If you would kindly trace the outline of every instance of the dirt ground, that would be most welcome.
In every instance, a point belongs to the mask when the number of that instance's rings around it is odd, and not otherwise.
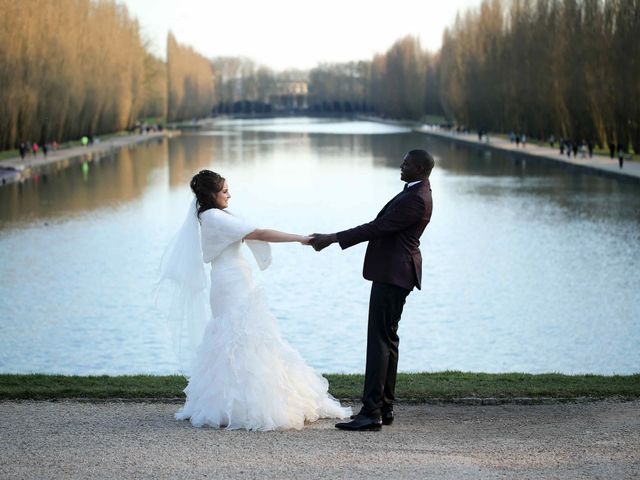
[[[411,479],[553,478],[566,479],[602,478],[623,479],[640,478],[640,401],[479,406],[459,405],[400,405],[396,407],[396,422],[380,432],[345,432],[334,429],[334,420],[322,420],[299,431],[266,432],[222,431],[206,428],[198,429],[172,418],[178,404],[165,403],[0,401],[0,479],[81,478],[185,478],[362,479],[366,478]]]

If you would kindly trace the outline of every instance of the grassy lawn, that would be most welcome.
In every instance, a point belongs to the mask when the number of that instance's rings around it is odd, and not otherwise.
[[[19,156],[19,152],[17,148],[12,150],[8,150],[0,151],[0,160],[4,160],[9,158],[13,158]]]
[[[426,115],[421,118],[421,123],[425,124],[434,125],[440,125],[449,123],[445,117],[444,116],[434,115]]]
[[[640,374],[619,376],[540,374],[536,375],[515,373],[503,374],[494,374],[451,372],[399,374],[396,391],[399,400],[418,402],[436,399],[453,399],[466,397],[507,399],[521,397],[566,399],[588,397],[640,398]],[[175,398],[184,396],[182,391],[186,385],[185,378],[177,375],[165,376],[134,375],[130,376],[72,376],[35,374],[29,375],[1,374],[0,379],[0,400],[17,399],[60,399],[83,398],[106,399],[115,398],[136,399]],[[336,397],[342,399],[358,399],[362,393],[363,375],[347,375],[329,374],[330,392]]]

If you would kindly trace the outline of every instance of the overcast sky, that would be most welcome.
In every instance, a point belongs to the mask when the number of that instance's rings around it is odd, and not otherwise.
[[[325,0],[313,2],[302,0],[121,0],[141,24],[143,35],[152,42],[153,51],[164,58],[166,35],[170,29],[180,43],[188,44],[207,57],[222,56],[245,56],[278,70],[289,68],[309,69],[321,62],[340,62],[353,60],[370,59],[374,54],[386,51],[395,40],[409,34],[419,36],[423,47],[435,51],[440,47],[442,31],[454,21],[456,12],[479,6],[481,0],[395,0],[391,1],[365,0]]]

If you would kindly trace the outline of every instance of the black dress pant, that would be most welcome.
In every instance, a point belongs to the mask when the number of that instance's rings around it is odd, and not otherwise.
[[[395,388],[398,360],[398,354],[399,338],[397,334],[398,325],[406,298],[410,291],[400,287],[384,283],[372,282],[369,310],[365,383],[362,401],[363,405],[361,413],[371,417],[380,416],[382,411],[392,407],[395,396]]]

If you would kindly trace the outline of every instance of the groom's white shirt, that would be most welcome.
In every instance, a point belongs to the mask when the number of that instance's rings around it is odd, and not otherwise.
[[[421,180],[419,180],[417,181],[411,182],[407,184],[407,188],[417,184],[421,182]]]

